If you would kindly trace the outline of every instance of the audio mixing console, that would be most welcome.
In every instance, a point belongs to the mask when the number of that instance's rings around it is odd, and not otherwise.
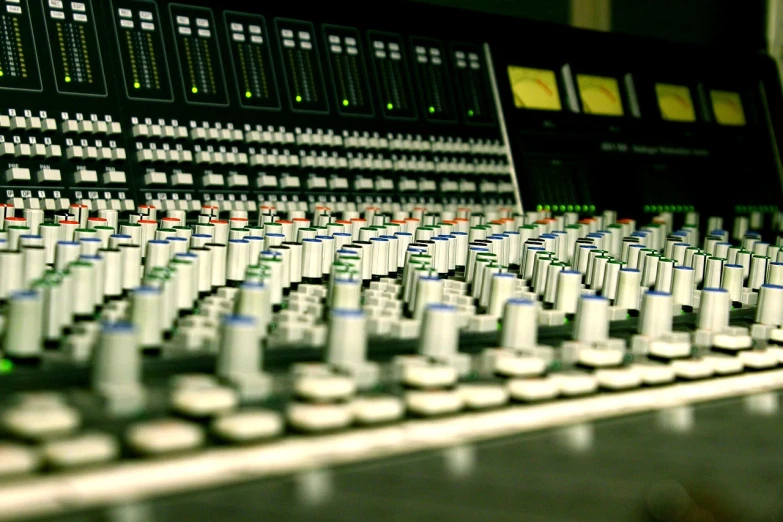
[[[407,4],[392,5],[380,19],[323,5],[306,10],[284,4],[262,9],[239,2],[124,0],[1,0],[0,9],[0,220],[0,520],[66,514],[72,511],[470,442],[783,388],[783,224],[779,135],[783,101],[772,59]]]

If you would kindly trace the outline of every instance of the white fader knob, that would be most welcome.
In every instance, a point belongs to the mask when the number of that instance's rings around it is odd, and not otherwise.
[[[649,291],[643,295],[638,328],[639,333],[652,339],[656,339],[671,332],[672,328],[672,297],[669,293],[653,291]]]
[[[141,364],[136,329],[132,323],[112,323],[103,325],[100,340],[94,356],[92,368],[92,387],[101,396],[110,412],[116,415],[130,415],[138,412],[144,407],[144,392],[141,380]]]
[[[751,328],[751,337],[762,342],[771,341],[775,344],[780,344],[781,335],[783,332],[780,328],[783,323],[783,286],[768,283],[760,286],[755,322]],[[779,353],[783,352],[779,346],[769,347],[775,352]],[[728,311],[726,314],[728,320]]]
[[[606,341],[609,333],[609,303],[608,299],[598,296],[582,296],[579,301],[574,324],[572,336],[574,340],[586,343],[596,343]]]
[[[456,368],[459,375],[468,372],[470,359],[467,355],[458,353],[459,335],[459,316],[455,307],[443,304],[429,304],[424,314],[419,343],[419,354]]]
[[[43,347],[43,299],[37,291],[18,291],[11,295],[7,320],[5,336],[5,354],[10,358],[20,360],[37,361],[41,354]]]
[[[269,324],[272,316],[271,293],[270,289],[266,286],[260,283],[246,282],[240,286],[236,307],[236,314],[255,318],[259,332],[260,340],[266,337]]]
[[[730,307],[731,305],[730,292],[722,288],[704,288],[701,293],[698,320],[698,329],[714,332],[720,331],[728,327]]]
[[[501,336],[501,346],[504,348],[519,349],[532,348],[536,346],[538,329],[537,318],[537,309],[533,301],[522,299],[512,299],[506,302],[503,318]]]
[[[756,317],[756,323],[767,325],[781,325],[783,320],[783,286],[768,284],[764,284],[760,288]]]
[[[131,320],[138,330],[138,336],[139,343],[142,349],[156,349],[160,347],[162,343],[162,332],[163,326],[162,321],[163,303],[162,294],[159,289],[151,287],[139,287],[133,292],[131,310]]]
[[[641,279],[642,274],[640,270],[631,268],[622,268],[619,272],[618,277],[617,290],[615,300],[615,306],[631,310],[638,310],[640,305]]]
[[[523,299],[511,299],[506,302],[503,314],[500,347],[485,350],[481,359],[482,372],[487,375],[498,375],[511,378],[529,377],[542,375],[545,371],[550,357],[541,355],[542,347],[537,347],[538,319],[538,309],[535,302]]]
[[[257,322],[255,318],[247,316],[232,315],[224,318],[221,330],[221,339],[217,364],[217,375],[227,381],[237,390],[242,400],[255,400],[265,398],[270,391],[271,381],[269,377],[261,372],[262,364],[262,350]]]
[[[334,367],[351,375],[360,389],[366,389],[374,386],[378,381],[378,365],[366,361],[367,343],[366,320],[363,311],[352,309],[336,309],[331,312],[329,324],[327,347],[327,363]]]

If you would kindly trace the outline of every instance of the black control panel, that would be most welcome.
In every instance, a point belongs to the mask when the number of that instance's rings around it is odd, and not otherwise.
[[[390,20],[375,25],[355,16],[340,17],[316,10],[306,17],[291,8],[249,10],[244,3],[174,2],[146,0],[69,1],[63,0],[8,0],[0,17],[0,88],[4,93],[4,107],[0,107],[0,186],[14,205],[56,211],[74,202],[126,211],[141,203],[198,213],[203,205],[216,204],[227,210],[255,211],[267,203],[289,211],[326,203],[340,211],[375,204],[476,204],[517,206],[509,158],[500,133],[483,36],[456,39],[447,33],[403,26]]]
[[[624,212],[775,212],[781,195],[775,114],[781,112],[780,85],[771,61],[762,56],[737,55],[619,35],[609,35],[411,4],[370,21],[360,13],[335,12],[324,6],[302,12],[286,5],[255,9],[231,0],[221,3],[142,0],[5,0],[0,18],[0,187],[15,205],[55,211],[75,202],[124,211],[143,203],[196,213],[206,204],[253,212],[266,203],[291,211],[327,203],[339,211],[373,205],[422,204],[509,206],[517,209],[588,212],[611,207]],[[717,179],[737,180],[731,189]],[[754,175],[752,184],[742,181],[748,172]],[[626,196],[616,203],[617,190]]]

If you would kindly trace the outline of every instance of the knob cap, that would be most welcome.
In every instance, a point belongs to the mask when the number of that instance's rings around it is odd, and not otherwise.
[[[237,298],[236,311],[238,315],[255,318],[257,325],[260,339],[265,338],[272,315],[271,292],[267,286],[260,283],[255,283],[247,282],[240,286],[239,293]]]
[[[158,348],[162,343],[162,329],[163,313],[162,309],[163,303],[161,290],[157,288],[147,287],[142,287],[135,289],[132,296],[131,313],[131,321],[135,326],[138,332],[138,337],[139,345],[143,348]]]
[[[240,281],[244,280],[249,258],[250,242],[243,239],[235,239],[228,242],[226,277],[229,281]]]
[[[331,297],[330,301],[332,309],[357,310],[361,308],[361,291],[362,285],[360,279],[351,279],[347,277],[339,277],[332,280]]]
[[[751,259],[749,276],[748,281],[748,288],[754,290],[758,290],[764,283],[767,271],[767,266],[770,261],[769,257],[762,255],[753,255]]]
[[[582,296],[579,300],[573,330],[572,337],[579,342],[592,343],[603,342],[608,338],[609,328],[609,300],[600,296]]]
[[[243,400],[255,400],[263,398],[269,393],[270,385],[269,378],[261,373],[262,363],[262,351],[260,341],[259,328],[256,319],[248,316],[234,315],[224,317],[221,330],[221,338],[217,363],[217,374],[235,387]]]
[[[502,324],[501,337],[501,347],[507,348],[518,349],[531,348],[537,345],[537,307],[533,301],[521,299],[510,299],[505,304]]]
[[[415,305],[414,310],[414,317],[421,320],[424,316],[426,310],[429,305],[440,304],[443,299],[444,282],[441,278],[430,276],[421,276],[416,283],[414,301]]]
[[[769,284],[765,284],[760,287],[756,318],[756,323],[767,325],[781,325],[783,320],[783,286]]]
[[[639,269],[631,268],[621,268],[619,272],[615,302],[615,306],[631,310],[638,310],[640,306],[641,283],[642,273]]]
[[[722,330],[728,326],[730,309],[731,303],[730,294],[727,290],[720,288],[706,288],[701,291],[699,314],[698,315],[698,328],[703,330],[716,331]]]
[[[704,273],[703,287],[708,288],[720,288],[723,268],[723,259],[714,257],[709,257],[706,261]]]
[[[160,240],[149,240],[146,245],[146,252],[144,264],[145,269],[144,273],[146,275],[150,274],[153,269],[159,267],[164,267],[169,263],[171,246],[168,241]]]
[[[775,285],[783,285],[783,262],[771,262],[769,264],[767,278],[767,283]]]
[[[517,277],[513,274],[509,273],[495,273],[492,277],[490,290],[488,315],[499,318],[503,313],[506,302],[511,299],[515,290]]]
[[[365,361],[366,355],[366,321],[364,313],[360,310],[333,309],[330,316],[327,346],[327,359],[329,363],[338,367],[351,366]]]
[[[35,291],[19,291],[12,294],[10,298],[5,337],[5,352],[7,356],[12,358],[34,360],[40,357],[42,350],[43,328],[43,301],[41,295]]]
[[[685,306],[693,306],[693,291],[695,287],[694,279],[695,273],[693,268],[686,266],[677,266],[673,268],[672,287],[672,295],[674,303]]]
[[[99,342],[94,357],[92,368],[92,386],[107,402],[109,409],[116,414],[132,414],[138,412],[143,405],[143,386],[141,382],[141,366],[137,336],[137,329],[130,323],[103,324]]]
[[[459,322],[456,308],[450,305],[438,304],[429,304],[424,311],[419,343],[419,353],[426,356],[442,361],[449,361],[457,354],[458,346]]]
[[[638,328],[639,333],[654,339],[658,338],[671,332],[673,319],[672,310],[673,303],[671,294],[663,292],[649,291],[643,295]]]
[[[611,260],[607,264],[604,274],[604,278],[601,292],[603,296],[613,301],[616,299],[617,293],[617,286],[619,278],[619,274],[624,265],[623,261]]]
[[[738,264],[725,264],[723,270],[720,287],[728,291],[731,301],[741,301],[743,286],[744,281],[743,266]]]
[[[573,314],[577,312],[579,298],[581,293],[582,275],[580,272],[571,270],[564,270],[559,273],[558,277],[555,301],[555,309],[563,312],[567,314]]]

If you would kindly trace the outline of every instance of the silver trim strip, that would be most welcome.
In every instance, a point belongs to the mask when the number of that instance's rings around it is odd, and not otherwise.
[[[574,113],[580,113],[580,106],[577,100],[577,96],[572,73],[569,63],[562,66],[561,71],[566,92],[569,108]]]
[[[510,146],[497,83],[490,47],[488,43],[483,43],[484,54],[494,101],[495,101],[496,111],[498,123],[503,141],[507,159],[509,166],[509,170],[514,188],[515,196],[517,203],[517,209],[519,213],[524,212],[521,195],[517,179],[517,175],[513,157]]]
[[[21,517],[43,516],[167,495],[261,478],[427,450],[433,450],[536,430],[637,413],[669,409],[695,403],[768,392],[783,388],[783,369],[703,381],[673,384],[669,386],[567,400],[538,405],[514,406],[499,410],[464,414],[448,418],[406,421],[396,425],[320,436],[294,437],[253,447],[214,449],[191,455],[167,459],[120,464],[115,467],[21,479],[0,486],[0,520],[17,520]]]
[[[631,110],[632,115],[636,118],[640,118],[641,114],[636,92],[634,80],[632,73],[627,73],[624,78],[626,89],[628,96],[629,106]]]

